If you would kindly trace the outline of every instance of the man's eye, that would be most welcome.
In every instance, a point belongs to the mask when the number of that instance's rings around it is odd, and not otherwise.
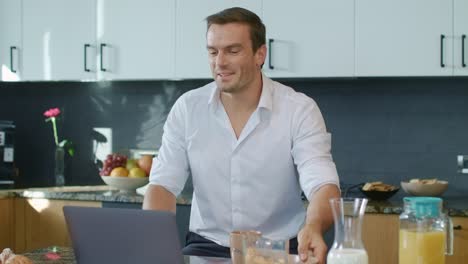
[[[236,50],[230,50],[231,55],[232,54],[236,54],[239,53],[239,50],[235,49]]]
[[[215,51],[209,51],[209,55],[213,56],[217,54],[217,52]]]

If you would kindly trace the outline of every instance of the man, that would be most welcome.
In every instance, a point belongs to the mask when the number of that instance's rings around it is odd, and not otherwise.
[[[327,248],[322,235],[333,221],[328,199],[340,196],[337,172],[330,153],[330,136],[327,132],[319,109],[312,99],[268,78],[262,74],[261,68],[264,63],[267,51],[265,44],[265,27],[257,15],[243,8],[231,8],[207,17],[207,46],[214,82],[195,90],[190,91],[180,97],[173,107],[165,123],[161,149],[151,172],[150,183],[145,196],[143,208],[148,209],[175,211],[176,205],[175,198],[181,191],[188,176],[192,175],[194,190],[187,243],[183,254],[220,256],[229,257],[229,233],[234,230],[257,230],[270,239],[290,239],[292,253],[297,248],[302,259],[306,261],[309,250],[324,264]],[[301,198],[301,190],[308,196],[309,204],[306,213]]]

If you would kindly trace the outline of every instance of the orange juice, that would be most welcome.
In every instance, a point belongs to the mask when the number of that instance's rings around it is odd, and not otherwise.
[[[445,264],[445,241],[446,237],[444,231],[436,231],[434,230],[425,232],[412,230],[400,230],[399,245],[399,264]]]

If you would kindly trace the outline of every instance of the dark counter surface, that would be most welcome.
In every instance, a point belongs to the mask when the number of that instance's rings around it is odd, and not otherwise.
[[[0,198],[16,197],[27,198],[39,198],[63,200],[94,201],[122,203],[131,203],[138,204],[143,202],[143,196],[136,193],[125,193],[108,186],[67,186],[65,187],[35,188],[16,190],[4,190],[0,191]],[[402,199],[405,194],[401,193],[386,201],[369,201],[366,209],[366,213],[392,214],[401,214],[402,210]],[[468,217],[468,197],[452,196],[443,197],[444,203],[444,209],[451,216]],[[177,198],[177,204],[182,205],[191,205],[191,197],[188,195],[185,196],[181,195]],[[304,204],[307,205],[307,200]]]
[[[52,247],[40,249],[35,251],[23,254],[23,255],[27,257],[35,264],[75,264],[76,262],[74,253],[72,248],[64,247]],[[184,263],[188,264],[193,263],[201,264],[204,263],[219,263],[228,264],[232,263],[230,259],[218,258],[204,257],[188,256],[184,256]]]
[[[35,251],[23,254],[25,256],[29,258],[35,264],[72,264],[76,263],[75,256],[72,248],[64,247],[57,247],[51,246],[51,247],[35,250]],[[184,255],[184,263],[187,264],[193,263],[192,264],[232,264],[231,259],[227,258],[202,257],[196,256],[190,256]],[[297,255],[289,255],[288,263],[295,264],[303,263],[299,259]],[[310,261],[310,263],[316,263],[316,261]]]
[[[103,186],[75,186],[55,187],[35,188],[8,190],[4,190],[0,191],[0,198],[16,197],[27,198],[38,198],[62,200],[89,201],[107,202],[128,203],[142,203],[144,198],[142,195],[135,193],[122,192],[117,189],[105,185]],[[189,205],[191,201],[191,197],[186,197],[182,196],[177,197],[177,204],[184,205]]]

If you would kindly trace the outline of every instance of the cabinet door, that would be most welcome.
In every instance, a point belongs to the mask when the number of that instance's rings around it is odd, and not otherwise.
[[[20,56],[19,56],[21,49],[21,0],[0,0],[0,74],[0,81],[16,81],[20,80]]]
[[[365,215],[362,227],[362,237],[364,246],[367,251],[369,259],[368,263],[391,264],[398,263],[399,230],[399,215],[377,214],[365,214]]]
[[[454,0],[454,75],[468,75],[468,0]]]
[[[0,250],[3,250],[5,248],[14,248],[14,217],[13,198],[0,198]]]
[[[95,55],[96,48],[95,43],[96,36],[95,29],[96,25],[95,18],[95,0],[43,0],[39,1],[33,0],[23,0],[23,76],[27,80],[84,80],[95,79],[96,74],[92,59]]]
[[[266,62],[263,68],[265,73],[272,77],[317,77],[340,76],[353,76],[354,72],[354,1],[344,0],[321,1],[317,0],[304,0],[296,1],[292,4],[286,1],[273,0],[263,2],[263,15],[267,33],[267,44],[270,51]]]
[[[383,0],[356,0],[356,76],[434,76],[453,75],[453,52],[452,1],[440,0],[416,0],[412,1],[400,0],[387,1]]]
[[[100,52],[98,59],[99,71],[99,79],[165,79],[174,77],[175,11],[175,3],[171,0],[138,0],[134,1],[120,0],[98,0],[98,40]]]
[[[208,55],[206,48],[206,23],[205,18],[210,15],[220,11],[226,8],[238,6],[248,9],[260,16],[261,14],[261,0],[245,1],[247,0],[234,0],[230,1],[224,0],[202,0],[198,1],[184,0],[177,0],[176,17],[177,17],[176,34],[176,76],[179,78],[212,78],[209,66]]]
[[[19,253],[24,252],[28,252],[36,249],[48,247],[52,245],[58,246],[71,247],[71,242],[63,213],[63,206],[70,206],[101,207],[101,202],[74,201],[54,200],[36,198],[34,199],[17,199],[16,205],[16,248]]]

